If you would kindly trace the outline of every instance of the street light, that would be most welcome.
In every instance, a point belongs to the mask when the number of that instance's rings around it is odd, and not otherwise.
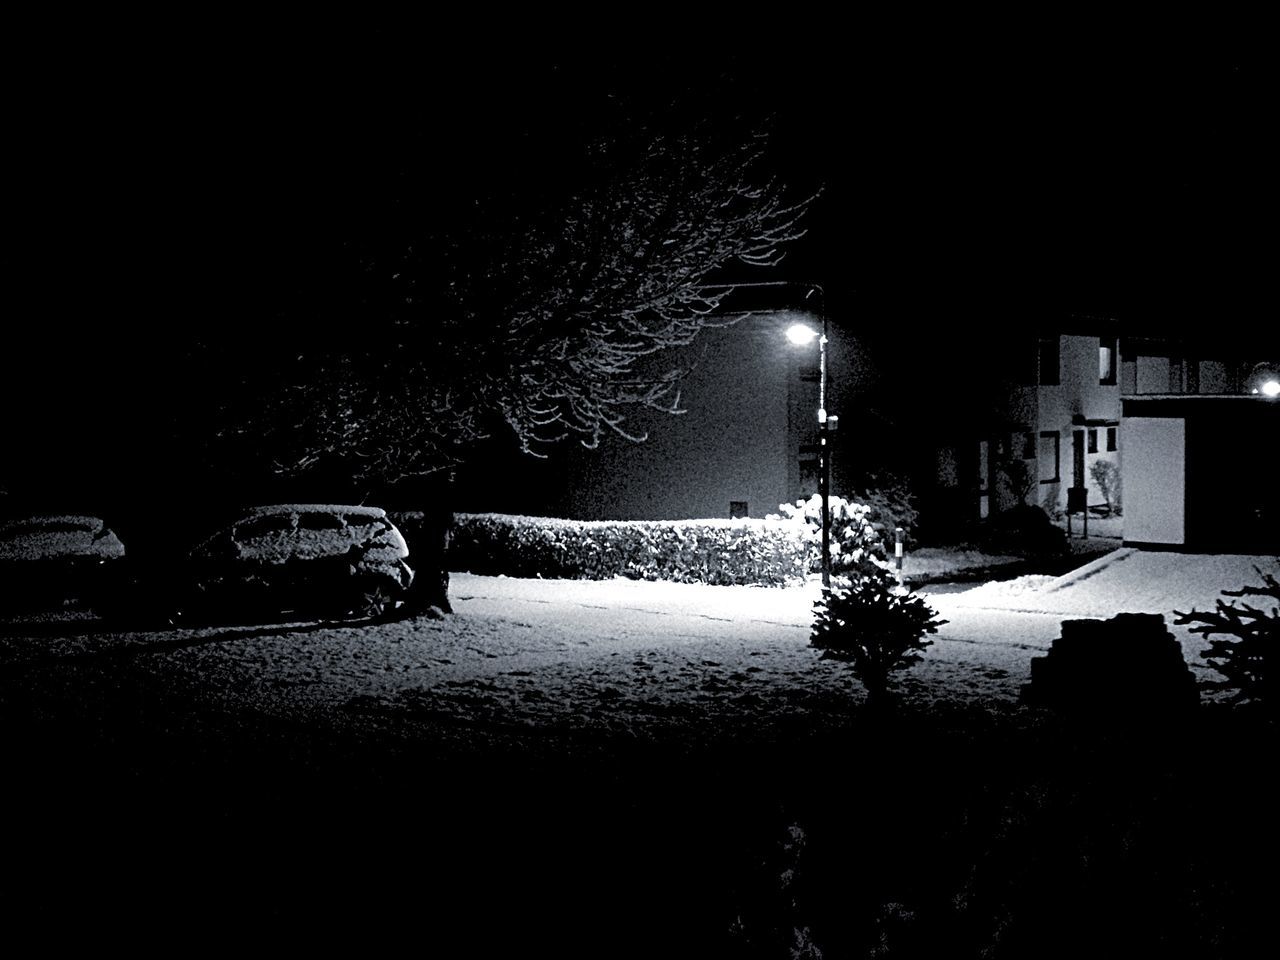
[[[828,417],[826,407],[828,372],[827,360],[828,328],[824,306],[819,309],[822,327],[821,334],[805,324],[795,324],[787,329],[786,336],[793,344],[806,345],[817,339],[819,346],[819,398],[818,407],[819,437],[819,489],[821,500],[822,581],[824,589],[829,589],[831,572],[830,545],[831,517],[830,506],[831,465],[830,433],[835,417]],[[805,301],[816,292],[821,300],[823,293],[822,288],[814,285],[805,296]]]
[[[804,324],[794,324],[786,330],[787,340],[798,345],[807,345],[817,339],[819,344],[820,366],[818,417],[819,427],[819,482],[822,510],[822,581],[824,589],[829,589],[831,568],[830,549],[831,516],[829,499],[831,475],[830,452],[830,434],[839,418],[835,416],[827,417],[826,402],[828,374],[827,365],[828,321],[825,312],[825,292],[820,284],[801,284],[794,281],[765,281],[708,285],[702,285],[698,289],[731,291],[740,288],[806,286],[805,302],[816,293],[819,298],[820,333]]]

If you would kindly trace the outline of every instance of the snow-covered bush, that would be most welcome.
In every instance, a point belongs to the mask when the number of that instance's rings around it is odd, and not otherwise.
[[[874,508],[868,505],[851,502],[839,497],[829,497],[829,507],[831,515],[830,546],[832,572],[856,579],[879,577],[890,571],[886,544],[892,536],[892,528],[886,531],[883,524],[876,522]],[[778,514],[768,516],[770,520],[782,520],[798,525],[808,548],[808,568],[811,572],[821,570],[822,501],[818,494],[806,500],[799,500],[794,504],[781,504]]]
[[[1249,604],[1226,603],[1219,598],[1214,612],[1175,612],[1177,625],[1194,624],[1190,631],[1210,637],[1218,633],[1234,639],[1209,639],[1209,648],[1200,654],[1225,679],[1205,682],[1208,687],[1235,691],[1234,698],[1275,712],[1280,708],[1280,619],[1280,582],[1274,576],[1254,567],[1263,581],[1263,586],[1244,586],[1238,590],[1222,590],[1223,595],[1230,597],[1265,597],[1274,603],[1269,610]]]
[[[815,602],[815,618],[811,633],[811,646],[823,651],[822,657],[851,663],[854,674],[866,688],[870,699],[878,703],[886,696],[892,672],[910,667],[921,660],[922,652],[932,642],[924,638],[948,621],[936,619],[934,610],[916,595],[902,592],[889,577],[865,577],[848,587],[824,591],[821,599]]]
[[[582,521],[489,514],[458,514],[455,518],[448,560],[450,570],[486,575],[578,579],[606,579],[618,576],[647,580],[781,586],[804,578],[806,552],[803,528],[795,523],[759,519],[660,521]]]

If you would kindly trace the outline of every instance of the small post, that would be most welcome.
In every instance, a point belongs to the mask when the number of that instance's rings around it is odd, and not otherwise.
[[[895,572],[898,585],[901,586],[903,582],[903,572],[902,574],[904,551],[904,531],[902,527],[895,527]]]

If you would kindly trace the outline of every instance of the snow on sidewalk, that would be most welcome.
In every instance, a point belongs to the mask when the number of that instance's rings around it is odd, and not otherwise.
[[[1171,621],[1173,610],[1212,610],[1223,589],[1237,589],[1245,584],[1261,584],[1261,577],[1255,568],[1274,575],[1280,574],[1280,560],[1260,556],[1190,554],[1121,548],[1060,577],[1029,576],[1001,582],[991,582],[946,599],[950,609],[981,608],[1067,616],[1108,618],[1120,612],[1165,614]]]

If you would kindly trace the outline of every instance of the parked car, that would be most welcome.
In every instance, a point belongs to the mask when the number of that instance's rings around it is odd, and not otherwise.
[[[113,581],[112,570],[125,555],[125,546],[102,518],[82,515],[38,515],[0,522],[0,607],[9,610],[42,608],[79,600],[93,606],[103,603]]]
[[[405,539],[381,508],[349,505],[287,504],[257,507],[191,549],[179,572],[171,600],[175,616],[218,619],[246,614],[254,618],[292,612],[310,616],[356,618],[381,616],[403,601],[415,574],[406,561],[409,553]]]

